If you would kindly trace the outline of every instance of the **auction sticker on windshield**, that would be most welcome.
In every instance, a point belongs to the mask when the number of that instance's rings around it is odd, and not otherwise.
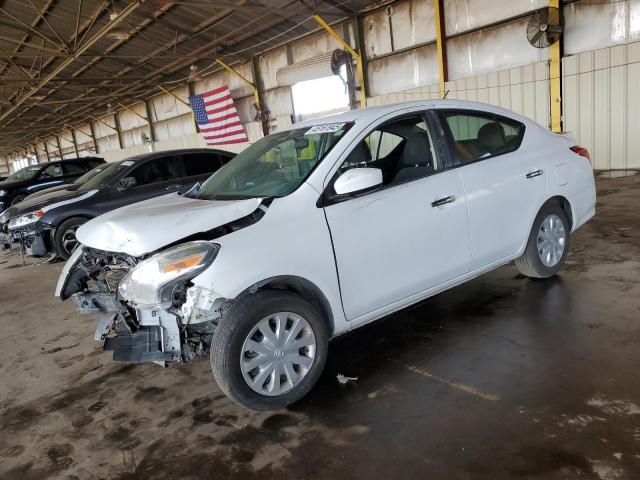
[[[319,125],[312,127],[307,131],[306,131],[304,135],[318,134],[327,133],[333,133],[343,128],[346,123],[334,123],[328,124]]]

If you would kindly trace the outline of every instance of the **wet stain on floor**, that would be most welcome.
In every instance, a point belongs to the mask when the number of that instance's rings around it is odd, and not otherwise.
[[[229,401],[213,382],[207,359],[169,368],[114,363],[93,341],[94,321],[76,316],[70,303],[59,303],[51,294],[62,265],[29,263],[21,270],[21,259],[1,254],[0,287],[5,294],[0,302],[4,332],[0,344],[0,480],[83,479],[128,480],[269,478],[288,479],[438,478],[449,479],[640,479],[640,323],[640,214],[640,176],[598,179],[598,217],[573,235],[567,265],[557,278],[539,282],[520,276],[514,266],[506,266],[331,342],[327,370],[310,394],[293,407],[277,412],[248,412]],[[357,380],[337,382],[338,373]]]

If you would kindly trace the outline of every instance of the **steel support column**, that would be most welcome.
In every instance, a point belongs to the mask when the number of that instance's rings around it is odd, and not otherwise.
[[[549,65],[550,87],[550,107],[551,119],[550,123],[551,131],[557,133],[562,132],[562,108],[561,85],[561,67],[562,45],[562,35],[559,40],[549,46]],[[561,9],[562,0],[549,0],[549,7],[553,7]]]
[[[74,149],[77,157],[80,157],[79,152],[75,130],[71,129],[71,134],[73,142]]]
[[[148,99],[144,101],[147,120],[150,130],[150,138],[152,142],[156,142],[157,141],[157,137],[155,127],[153,120],[151,104],[150,99],[149,101]]]
[[[269,122],[267,116],[264,111],[267,106],[264,96],[264,88],[261,76],[259,64],[259,57],[254,56],[251,60],[252,72],[252,76],[254,81],[257,98],[257,107],[259,111],[261,124],[262,124],[263,135],[269,135]]]
[[[99,148],[95,133],[95,129],[92,122],[90,121],[89,120],[90,135],[92,139],[94,145],[95,153],[98,154],[99,152]]]
[[[116,130],[118,142],[120,149],[124,149],[124,143],[123,141],[121,127],[117,111],[113,113],[115,128],[115,132]]]
[[[439,75],[439,82],[440,98],[444,98],[446,94],[445,85],[448,80],[447,53],[446,52],[446,37],[444,17],[445,13],[444,8],[444,0],[434,0],[434,13],[436,29],[436,41]]]

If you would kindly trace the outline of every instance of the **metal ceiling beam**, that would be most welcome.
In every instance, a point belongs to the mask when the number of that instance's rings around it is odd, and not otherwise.
[[[262,13],[273,13],[281,15],[284,13],[289,16],[298,14],[303,15],[324,14],[322,15],[336,16],[355,15],[355,12],[347,9],[343,9],[340,5],[335,5],[335,8],[329,9],[314,9],[306,7],[293,7],[287,8],[285,12],[282,7],[272,7],[265,5],[259,5],[236,2],[220,1],[210,2],[189,0],[175,2],[182,5],[187,5],[204,7],[223,8],[236,11],[240,11]],[[330,1],[326,3],[335,3]],[[335,12],[336,8],[339,12]]]
[[[45,40],[57,46],[62,49],[66,48],[64,43],[59,44],[58,42],[45,35],[39,30],[33,27],[12,14],[0,6],[0,12],[25,28],[32,34],[39,36]],[[43,17],[38,13],[36,20],[38,20]]]
[[[142,24],[135,28],[129,34],[127,39],[119,40],[113,44],[107,50],[107,54],[124,43],[141,30],[150,24],[169,9],[173,7],[173,2],[165,4],[153,14],[153,19],[145,19]],[[88,24],[85,22],[79,31],[85,31],[85,36],[103,10],[106,0],[101,6],[92,16]],[[96,57],[83,67],[73,73],[71,77],[75,77],[104,57]],[[88,50],[88,47],[84,48],[86,43],[82,44],[84,37],[78,42],[81,46],[76,49],[73,53],[73,58],[77,58]],[[51,57],[46,63],[45,67],[49,65],[53,60]],[[72,41],[77,42],[77,31]],[[24,111],[17,115],[20,116],[32,107],[29,107]],[[55,89],[45,96],[47,97],[57,90]],[[139,0],[137,3],[139,5],[146,0]],[[118,19],[123,15],[120,12]]]
[[[65,60],[51,72],[42,79],[41,82],[20,98],[16,100],[14,105],[0,114],[0,121],[6,118],[12,113],[27,99],[35,94],[39,91],[61,72],[71,65],[76,60],[75,56]],[[78,52],[85,51],[105,36],[115,27],[140,6],[144,0],[139,0],[130,4],[122,10],[116,18],[103,27],[84,43],[78,47]]]

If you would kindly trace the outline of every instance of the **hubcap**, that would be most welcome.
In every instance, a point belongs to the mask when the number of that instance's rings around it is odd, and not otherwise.
[[[270,396],[282,395],[292,389],[307,375],[313,364],[316,351],[316,340],[310,324],[301,316],[291,312],[277,312],[259,321],[246,338],[241,351],[240,365],[243,378],[251,389],[260,394]]]
[[[76,231],[78,227],[72,227],[64,232],[61,243],[67,254],[71,254],[77,246],[78,242],[76,236]]]
[[[540,227],[537,238],[537,249],[539,257],[543,264],[548,267],[552,267],[558,264],[564,252],[566,240],[566,235],[564,225],[559,216],[551,214],[544,219]]]

